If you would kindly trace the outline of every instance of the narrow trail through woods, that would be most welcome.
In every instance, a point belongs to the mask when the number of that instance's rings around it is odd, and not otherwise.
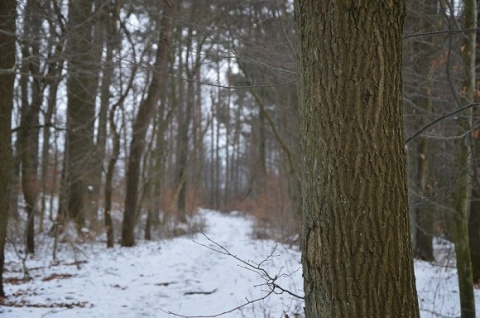
[[[173,317],[169,312],[185,316],[215,315],[235,308],[247,302],[260,298],[268,292],[265,282],[260,276],[232,257],[216,252],[208,247],[219,249],[215,242],[242,260],[257,264],[263,261],[274,251],[273,258],[261,265],[273,275],[293,274],[278,281],[284,287],[302,295],[301,285],[300,256],[296,248],[277,244],[269,240],[252,240],[251,235],[253,221],[243,214],[236,212],[226,214],[202,209],[198,215],[205,223],[205,236],[199,233],[157,242],[140,242],[134,248],[122,248],[106,249],[103,244],[81,245],[77,255],[82,261],[79,269],[72,264],[73,252],[71,246],[63,246],[60,250],[60,263],[54,266],[49,260],[48,246],[27,263],[30,268],[39,268],[31,271],[34,280],[24,284],[7,285],[7,291],[10,295],[8,302],[27,305],[21,308],[3,307],[0,312],[12,318],[21,317],[126,317]],[[275,295],[228,314],[227,317],[281,317],[284,312],[292,314],[301,311],[301,302],[283,293],[283,295]],[[21,275],[19,263],[9,263],[7,277]],[[9,259],[15,258],[9,253]]]

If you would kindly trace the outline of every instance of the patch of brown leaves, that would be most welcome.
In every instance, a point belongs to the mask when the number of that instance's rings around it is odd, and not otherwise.
[[[70,278],[75,276],[76,275],[68,274],[53,274],[49,276],[42,279],[42,281],[50,281],[56,279],[65,279]]]
[[[0,298],[0,304],[1,306],[10,307],[23,307],[46,308],[69,308],[67,309],[76,308],[83,308],[87,306],[89,302],[82,301],[84,302],[76,301],[78,302],[68,303],[51,303],[47,304],[35,303],[30,303],[26,300],[24,299],[16,301],[14,300],[7,300],[4,298]]]

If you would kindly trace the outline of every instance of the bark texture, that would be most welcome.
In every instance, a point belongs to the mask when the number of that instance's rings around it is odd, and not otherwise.
[[[403,1],[332,1],[298,0],[295,9],[298,46],[300,125],[301,130],[303,213],[302,252],[306,317],[419,317],[413,267],[412,248],[410,244],[401,94],[401,39],[405,8]]]
[[[8,218],[9,214],[10,195],[12,176],[13,162],[11,142],[11,121],[12,117],[14,84],[15,75],[14,71],[15,61],[15,36],[16,0],[2,0],[0,4],[0,37],[0,126],[0,230],[0,298],[5,296],[3,285],[4,251]]]

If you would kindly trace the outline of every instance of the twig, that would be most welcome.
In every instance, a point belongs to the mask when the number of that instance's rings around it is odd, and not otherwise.
[[[409,38],[425,36],[434,35],[446,34],[465,33],[469,32],[480,31],[480,29],[479,28],[475,28],[473,29],[469,29],[451,30],[447,30],[428,32],[420,33],[416,33],[408,35],[402,37],[402,40],[408,39]]]
[[[217,314],[207,315],[198,315],[192,316],[186,315],[182,315],[169,311],[160,310],[169,315],[182,318],[213,318],[225,315],[241,309],[247,306],[266,299],[273,294],[281,294],[285,293],[297,299],[304,299],[304,297],[298,295],[280,286],[276,282],[279,278],[288,277],[292,274],[279,273],[273,277],[263,268],[261,266],[272,259],[276,250],[277,244],[273,249],[271,253],[263,260],[260,263],[256,264],[250,261],[246,261],[234,254],[233,254],[226,248],[220,244],[214,241],[207,235],[203,231],[198,232],[205,237],[208,241],[214,245],[214,247],[193,240],[193,242],[213,251],[217,253],[231,257],[240,262],[244,266],[238,265],[241,267],[256,273],[266,282],[262,284],[254,287],[263,286],[268,286],[269,289],[266,294],[258,298],[250,300],[246,297],[244,303],[234,308]],[[196,292],[199,293],[207,294],[207,292]],[[209,293],[216,292],[216,289],[213,291]],[[280,272],[282,270],[283,266],[279,271]]]
[[[266,262],[272,259],[273,255],[276,250],[277,245],[272,251],[263,261],[256,265],[250,262],[244,260],[233,254],[223,246],[218,243],[214,241],[204,233],[200,232],[207,240],[219,248],[219,250],[201,243],[194,241],[196,243],[200,245],[210,249],[218,253],[229,256],[235,259],[258,274],[267,281],[265,285],[266,285],[270,288],[270,292],[278,294],[286,293],[296,298],[300,299],[304,299],[304,297],[298,295],[282,287],[275,282],[282,277],[287,277],[289,276],[286,274],[275,275],[273,278],[264,268],[260,267]]]
[[[444,115],[431,122],[423,127],[415,133],[405,140],[405,144],[407,144],[422,133],[424,131],[442,120],[457,114],[465,110],[476,106],[480,106],[480,104],[478,103],[472,103],[454,111]]]

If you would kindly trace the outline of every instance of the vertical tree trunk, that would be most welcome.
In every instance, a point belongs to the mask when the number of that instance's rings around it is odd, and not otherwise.
[[[152,167],[153,179],[152,184],[151,197],[150,199],[151,203],[148,210],[147,219],[145,227],[145,240],[151,240],[151,226],[158,226],[160,218],[161,202],[162,195],[161,194],[162,185],[165,177],[165,159],[166,155],[165,146],[165,134],[168,127],[168,124],[174,112],[174,108],[171,104],[170,110],[166,112],[166,85],[162,85],[160,99],[157,112],[157,127],[155,145],[153,152]]]
[[[68,64],[67,95],[68,99],[67,106],[67,124],[65,164],[64,163],[65,175],[62,186],[65,190],[60,201],[64,204],[58,213],[62,217],[67,216],[76,223],[78,228],[84,227],[86,214],[91,204],[87,199],[89,189],[92,185],[92,178],[96,161],[95,154],[94,139],[95,103],[99,72],[98,59],[98,48],[92,45],[92,31],[94,24],[94,20],[92,16],[92,7],[95,0],[70,1],[69,14],[69,27],[70,37],[67,44]]]
[[[185,66],[188,79],[186,93],[186,98],[181,100],[184,107],[180,107],[178,110],[178,128],[176,150],[175,178],[177,218],[179,222],[186,222],[186,203],[187,177],[189,150],[189,131],[191,120],[191,116],[194,100],[194,72],[189,65],[190,61],[192,39],[191,28],[186,40],[187,49],[185,55]],[[180,94],[183,94],[183,85],[180,85]]]
[[[433,246],[433,219],[432,215],[433,211],[424,205],[414,206],[415,221],[414,246],[414,256],[426,261],[434,261]],[[427,190],[427,184],[429,171],[428,156],[427,158],[429,142],[427,138],[421,138],[416,145],[415,160],[414,164],[416,165],[415,178],[414,176],[415,187],[423,196]],[[430,112],[431,110],[431,98],[429,89],[423,89],[425,95],[418,99],[424,102],[419,102],[419,106]],[[424,120],[419,120],[420,124],[424,122]],[[423,62],[428,65],[428,63],[424,61]]]
[[[149,196],[149,205],[147,213],[147,218],[145,226],[145,240],[152,240],[151,229],[154,224],[158,225],[159,215],[161,206],[160,201],[161,188],[164,175],[163,169],[164,167],[164,157],[165,153],[164,148],[164,136],[166,125],[163,125],[164,121],[165,105],[165,86],[163,86],[161,94],[160,101],[156,117],[157,125],[155,144],[152,154],[150,170],[150,174],[152,175],[152,184]]]
[[[255,174],[256,178],[255,187],[255,195],[261,198],[266,194],[267,169],[266,158],[266,139],[265,110],[263,106],[259,112],[258,125],[258,132],[257,159],[254,168],[257,172]]]
[[[25,7],[24,24],[24,35],[28,36],[29,40],[25,42],[22,48],[23,62],[22,68],[26,71],[21,74],[22,96],[21,123],[21,129],[18,135],[19,145],[19,150],[21,161],[22,189],[26,206],[27,218],[27,222],[25,240],[27,253],[34,253],[35,248],[34,244],[36,207],[38,192],[38,178],[37,174],[38,166],[38,151],[39,147],[38,132],[38,117],[43,100],[43,91],[40,70],[40,38],[39,31],[43,22],[37,13],[39,10],[35,1],[28,0]],[[32,82],[28,81],[31,76]]]
[[[43,130],[42,139],[40,174],[40,209],[39,232],[43,232],[43,226],[47,203],[47,196],[50,194],[50,201],[55,190],[52,186],[57,176],[56,174],[49,174],[48,171],[50,160],[50,143],[51,131],[49,125],[51,125],[56,111],[58,89],[61,81],[61,75],[63,70],[64,60],[63,52],[65,40],[59,36],[54,36],[56,24],[51,22],[49,29],[50,36],[48,40],[48,70],[46,75],[48,87],[48,92],[46,100],[47,103],[46,110],[43,115],[43,120],[46,126]],[[53,15],[54,9],[50,7],[56,4],[51,2],[46,9],[49,13]],[[52,211],[53,206],[49,205],[49,211]],[[49,194],[47,185],[50,185],[50,192]]]
[[[100,18],[98,19],[95,30],[95,35],[97,39],[95,43],[100,48],[105,47],[106,54],[102,66],[102,76],[100,86],[100,106],[98,116],[98,122],[96,138],[96,151],[97,163],[94,167],[95,171],[92,182],[94,190],[92,194],[92,203],[93,221],[96,221],[96,213],[101,195],[102,177],[103,176],[106,144],[107,138],[107,126],[111,93],[110,88],[112,81],[114,71],[113,58],[114,57],[113,50],[118,47],[118,42],[116,26],[117,21],[121,7],[121,1],[114,1],[106,5],[102,6],[102,1],[96,0],[96,8],[101,8]]]
[[[405,60],[409,61],[404,69],[406,87],[411,91],[403,92],[408,95],[415,106],[408,115],[414,117],[413,123],[413,129],[419,129],[427,124],[426,114],[432,112],[432,91],[435,86],[433,78],[438,65],[432,61],[438,60],[441,49],[440,36],[426,35],[417,38],[413,38],[404,44]],[[431,205],[425,204],[414,204],[411,209],[413,232],[414,251],[415,257],[428,261],[434,261],[433,246],[433,217],[434,211]],[[430,151],[430,142],[428,137],[418,136],[409,149],[411,161],[409,173],[410,186],[413,191],[423,196],[428,196],[429,189],[428,182],[431,178],[429,169]],[[440,0],[428,0],[422,1],[410,2],[406,24],[409,29],[409,33],[419,33],[442,29],[444,16],[439,8]]]
[[[16,28],[15,24],[16,14],[16,6],[17,2],[14,0],[4,0],[0,2],[0,13],[2,17],[0,20],[0,37],[0,118],[0,216],[0,297],[5,297],[3,282],[4,256],[4,252],[6,237],[7,224],[9,215],[10,193],[11,188],[13,160],[12,153],[11,123],[12,115],[14,86],[15,74],[14,70],[15,62],[15,36]]]
[[[220,113],[220,88],[217,93],[218,94],[216,100],[214,104],[212,104],[215,109],[216,126],[215,133],[215,141],[214,150],[215,154],[214,159],[214,170],[213,172],[215,177],[213,182],[214,202],[213,209],[225,208],[220,205],[221,199],[221,167],[220,148],[220,144],[221,124],[219,119]],[[217,74],[220,74],[220,67],[218,62],[217,65]],[[218,77],[216,82],[220,82]]]
[[[43,138],[41,154],[40,179],[41,206],[40,209],[40,221],[39,232],[43,232],[43,222],[46,209],[48,192],[47,188],[48,180],[48,170],[50,159],[50,141],[51,133],[49,127],[44,127],[42,136]],[[58,88],[60,83],[60,75],[62,72],[63,59],[60,61],[50,62],[47,77],[52,78],[51,82],[49,84],[49,88],[47,100],[47,109],[44,115],[44,123],[48,125],[52,124],[53,117],[56,109]],[[63,44],[57,44],[56,53],[60,53],[63,49]],[[51,179],[56,179],[56,174],[52,174]],[[54,189],[51,189],[50,195],[53,196]],[[52,186],[53,180],[52,180],[49,186]],[[50,205],[50,210],[53,208]]]
[[[215,147],[217,139],[215,136],[217,131],[215,123],[218,123],[215,116],[216,112],[216,104],[215,100],[213,96],[213,92],[211,92],[210,96],[212,108],[212,119],[210,145],[210,169],[209,173],[210,177],[210,185],[209,189],[210,197],[210,207],[215,209],[218,208],[216,199],[217,197],[217,192],[218,186],[217,181],[218,181],[216,173],[217,169],[216,170],[217,165],[216,164],[218,158],[215,153],[219,150]]]
[[[113,147],[111,157],[108,164],[106,176],[105,181],[105,188],[104,192],[105,200],[104,221],[104,225],[107,236],[107,248],[110,248],[114,246],[114,239],[113,224],[111,215],[112,203],[112,186],[115,167],[117,161],[120,153],[120,135],[117,129],[115,121],[115,115],[116,107],[112,107],[109,118]]]
[[[160,96],[160,92],[168,70],[168,56],[172,34],[173,23],[172,22],[173,4],[171,0],[163,0],[163,8],[161,27],[154,70],[146,99],[140,106],[136,119],[133,126],[132,139],[130,145],[130,154],[127,165],[125,208],[122,229],[122,238],[121,242],[122,246],[132,247],[135,243],[134,231],[136,220],[136,212],[138,200],[138,187],[140,176],[140,166],[145,146],[145,138],[149,123]]]
[[[434,261],[433,246],[432,240],[433,238],[433,225],[432,210],[420,205],[413,208],[415,215],[415,222],[414,229],[415,227],[414,241],[415,245],[414,254],[417,258],[427,261]],[[428,161],[426,157],[428,142],[426,139],[421,139],[418,144],[415,158],[417,167],[416,176],[416,184],[421,191],[422,194],[426,188],[426,183],[428,172]]]
[[[472,265],[472,275],[474,283],[480,283],[480,180],[480,166],[478,165],[478,161],[480,153],[480,140],[478,138],[473,138],[472,147],[473,147],[472,152],[475,156],[474,165],[474,174],[476,181],[473,186],[468,229],[471,261]],[[475,53],[476,65],[480,65],[480,55],[476,49]],[[477,29],[476,39],[477,47],[480,45],[480,37],[479,32]],[[476,78],[477,83],[480,79],[480,71],[477,67]],[[477,10],[477,23],[480,14]],[[474,116],[478,118],[478,110]],[[480,1],[477,0],[477,7],[478,8]],[[477,96],[476,102],[478,102],[478,98]]]
[[[478,188],[479,185],[475,185],[477,186],[473,189],[472,196],[473,198],[471,202],[468,228],[469,238],[470,252],[472,267],[472,277],[474,283],[480,283],[480,192]]]
[[[466,318],[475,317],[475,299],[473,287],[473,281],[472,266],[470,252],[468,228],[468,217],[470,209],[471,191],[471,147],[472,142],[470,133],[467,133],[465,138],[463,138],[456,143],[456,190],[453,195],[453,200],[454,208],[457,213],[454,218],[455,228],[455,250],[457,263],[457,267],[462,318]],[[475,69],[476,35],[475,31],[465,32],[462,55],[464,64],[465,83],[464,86],[464,94],[462,97],[462,103],[459,107],[467,105],[474,102],[475,88]],[[464,0],[464,29],[468,30],[477,28],[477,7],[476,0]],[[471,108],[465,112],[465,116],[459,117],[458,122],[461,134],[470,130],[472,126],[472,110]]]
[[[303,162],[302,171],[303,213],[302,246],[306,317],[419,317],[409,230],[402,109],[401,41],[405,10],[403,1],[357,1],[333,0],[329,1],[297,0],[295,10],[298,45],[300,125]]]

